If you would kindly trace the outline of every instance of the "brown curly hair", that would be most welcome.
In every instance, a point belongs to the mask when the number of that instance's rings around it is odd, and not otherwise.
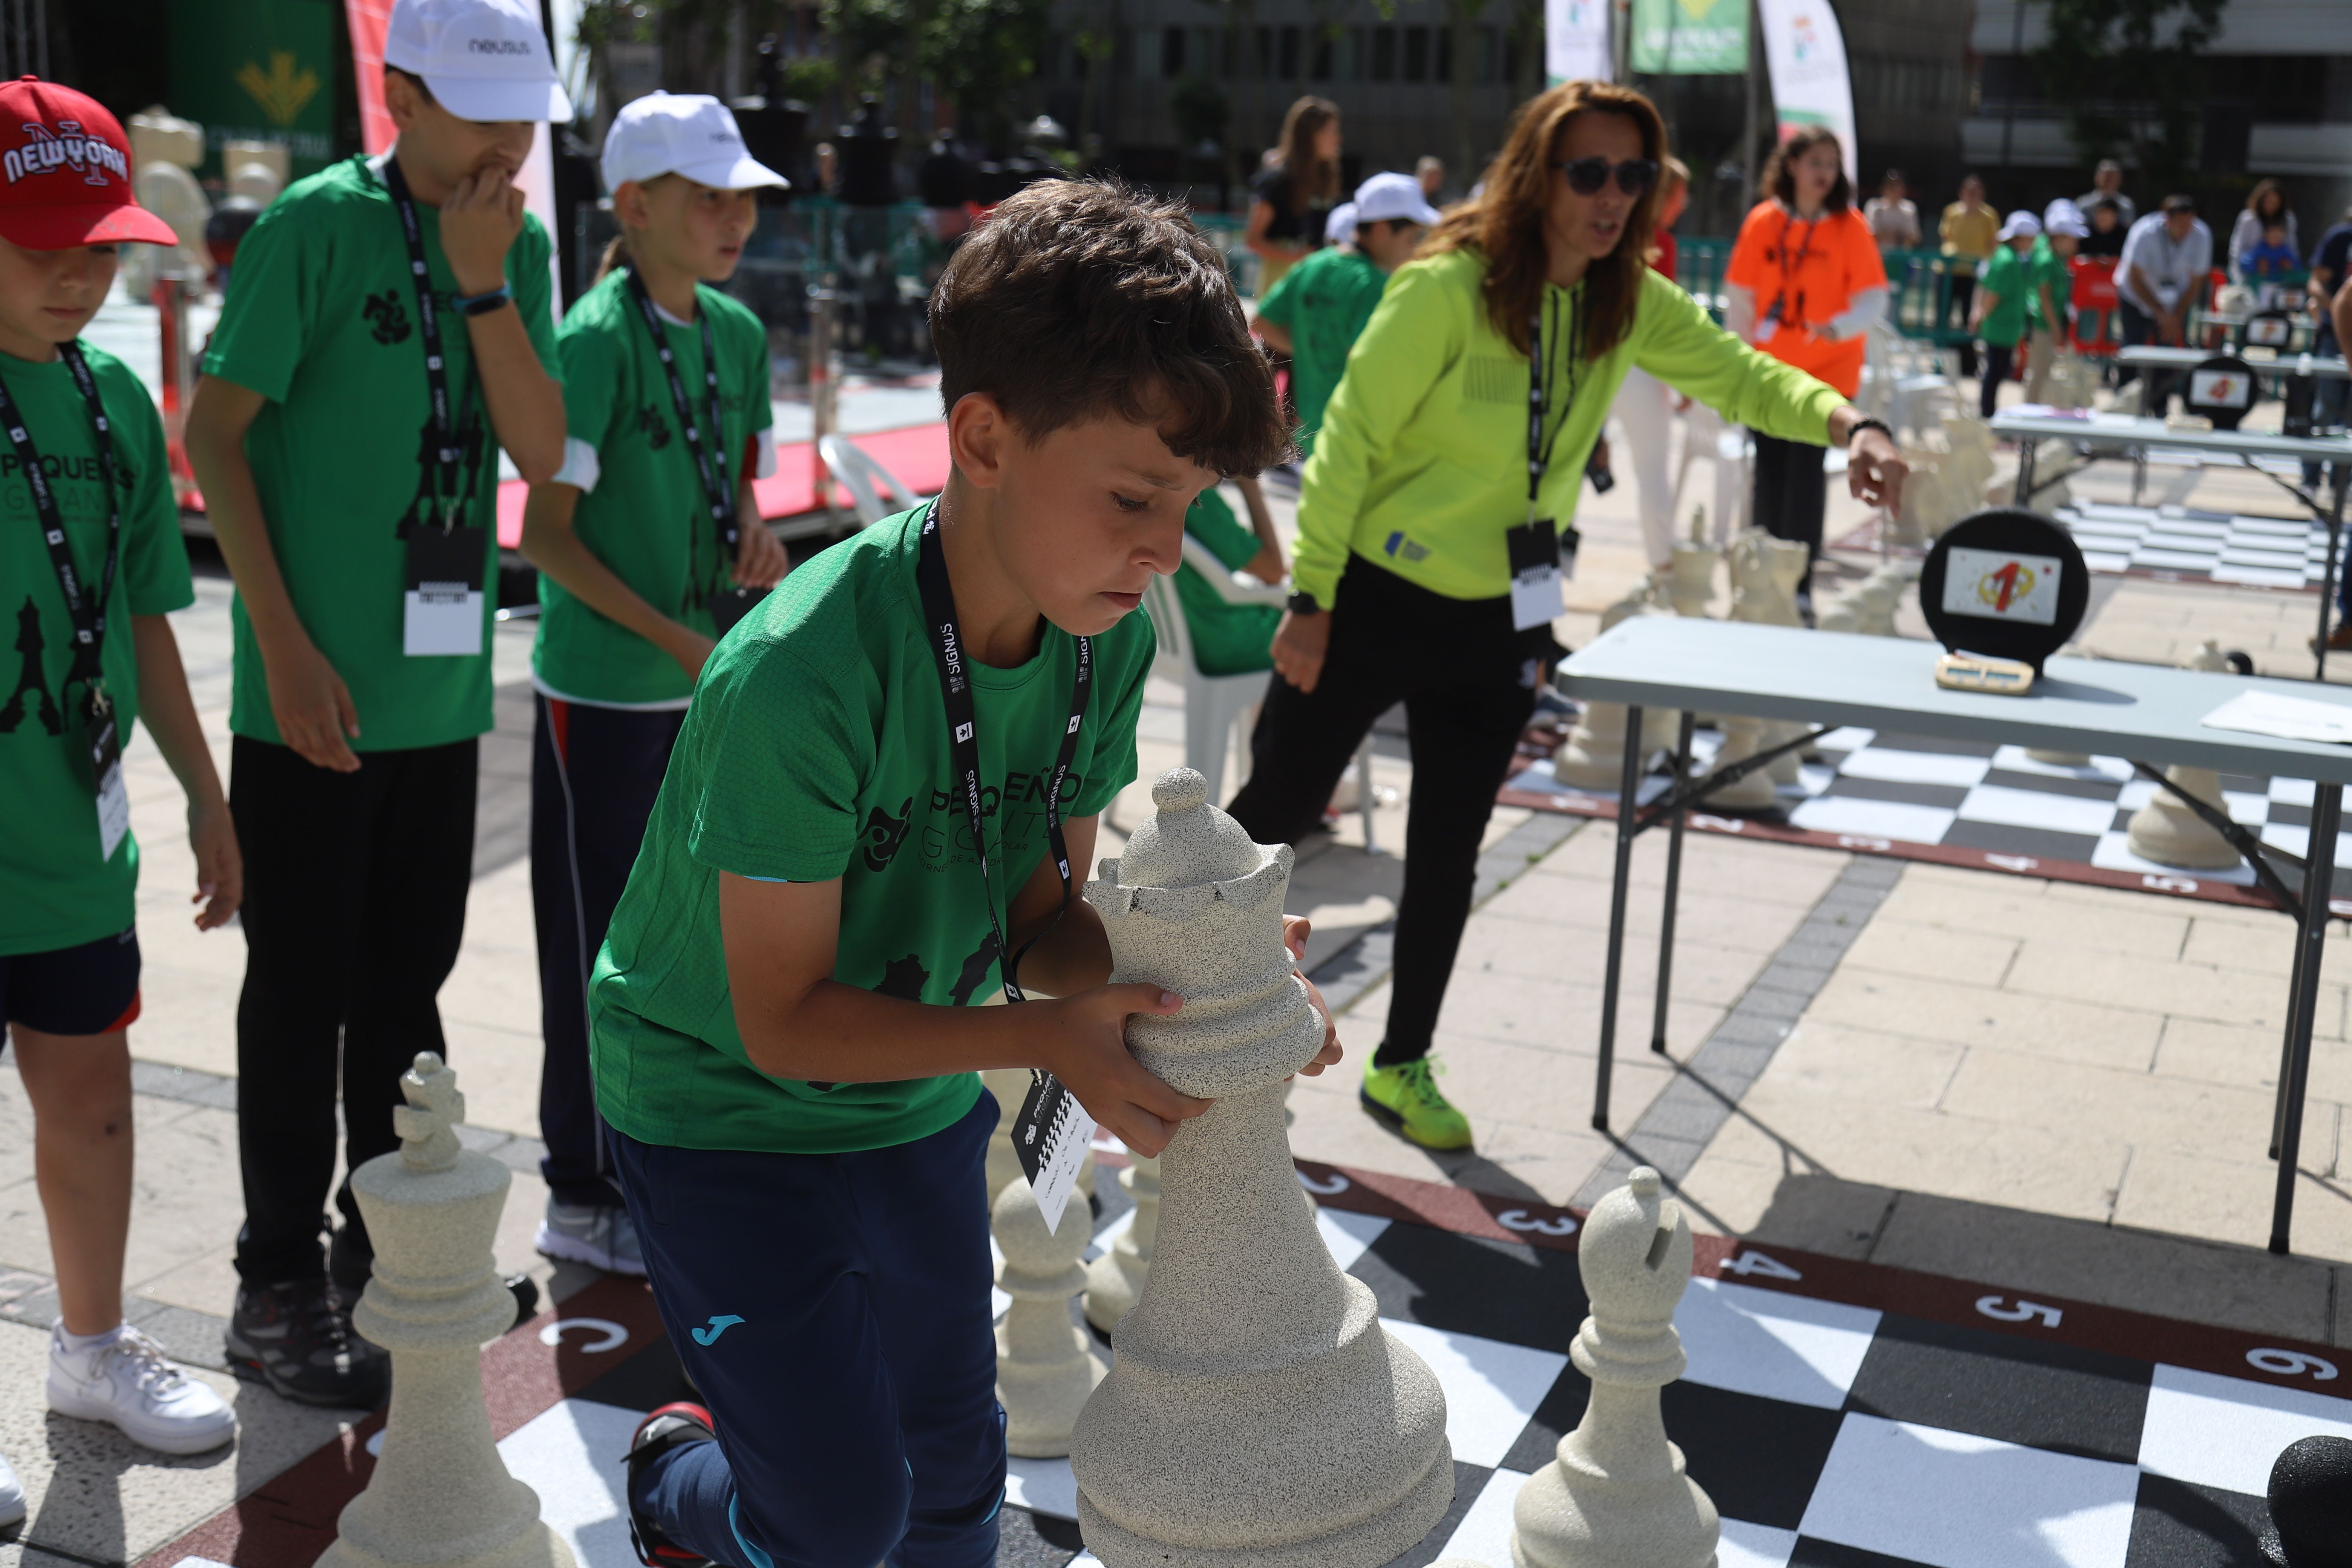
[[[1512,123],[1504,149],[1486,171],[1480,196],[1451,211],[1419,253],[1425,256],[1466,249],[1477,253],[1487,265],[1481,287],[1494,329],[1521,353],[1528,353],[1530,318],[1539,307],[1550,266],[1545,231],[1556,153],[1571,121],[1585,113],[1619,115],[1636,126],[1644,158],[1664,165],[1667,155],[1664,122],[1649,98],[1631,89],[1605,82],[1577,80],[1559,84],[1521,106]],[[1585,355],[1597,361],[1629,333],[1651,247],[1663,178],[1633,204],[1615,249],[1592,262],[1585,277]]]

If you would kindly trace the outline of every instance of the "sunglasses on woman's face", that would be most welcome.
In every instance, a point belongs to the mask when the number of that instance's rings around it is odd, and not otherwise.
[[[1550,166],[1564,173],[1570,190],[1582,196],[1599,193],[1613,173],[1618,187],[1624,195],[1638,197],[1653,186],[1661,169],[1657,162],[1643,159],[1627,160],[1614,164],[1601,157],[1592,156],[1564,162],[1554,162]]]

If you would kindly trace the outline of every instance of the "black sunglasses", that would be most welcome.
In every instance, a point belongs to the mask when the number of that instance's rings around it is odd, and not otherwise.
[[[1639,197],[1654,185],[1661,169],[1658,162],[1643,159],[1631,159],[1612,165],[1603,158],[1592,156],[1566,162],[1554,162],[1550,166],[1564,173],[1570,190],[1582,196],[1599,193],[1613,173],[1619,190],[1627,195]]]

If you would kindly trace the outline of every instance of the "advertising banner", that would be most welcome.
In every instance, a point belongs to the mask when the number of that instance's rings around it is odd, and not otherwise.
[[[1830,0],[1757,0],[1780,137],[1783,142],[1801,128],[1825,127],[1838,135],[1848,181],[1859,191],[1858,163],[1852,91],[1842,31]]]
[[[1546,0],[1546,38],[1547,75],[1551,83],[1570,80],[1610,80],[1613,76],[1608,19],[1608,0]]]
[[[1749,0],[1633,0],[1630,68],[1636,72],[1661,74],[1741,74],[1748,68]]]
[[[390,148],[397,133],[385,109],[383,87],[383,55],[393,0],[344,0],[360,102],[362,150],[372,157]]]
[[[215,160],[229,141],[262,142],[286,148],[295,178],[314,172],[331,159],[334,104],[333,16],[330,0],[174,0],[171,11],[173,38],[171,106],[174,112],[204,126],[208,157]]]

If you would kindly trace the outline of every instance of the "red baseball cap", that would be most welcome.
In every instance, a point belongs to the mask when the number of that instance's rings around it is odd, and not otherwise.
[[[47,250],[131,241],[169,245],[179,242],[172,226],[137,205],[133,197],[129,144],[118,120],[94,100],[69,88],[28,76],[0,86],[0,236],[26,249]]]

